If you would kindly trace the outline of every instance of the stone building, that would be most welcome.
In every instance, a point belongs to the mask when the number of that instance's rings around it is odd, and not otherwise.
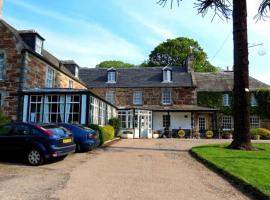
[[[138,67],[130,68],[113,68],[109,69],[95,68],[96,69],[84,68],[80,68],[80,77],[94,93],[112,103],[118,107],[118,115],[122,124],[122,132],[133,132],[133,138],[152,138],[154,132],[163,132],[166,127],[175,135],[179,129],[184,129],[189,134],[192,129],[199,130],[201,136],[205,136],[206,130],[214,130],[217,134],[222,130],[233,130],[233,122],[232,113],[222,113],[222,109],[211,105],[201,103],[201,93],[206,91],[209,95],[219,93],[220,98],[216,101],[222,102],[220,106],[226,110],[231,106],[230,97],[233,85],[233,73],[228,71],[217,73],[195,73],[192,69],[192,54],[187,59],[185,66],[169,67],[160,67],[142,68]],[[262,120],[257,116],[251,115],[251,128],[259,127],[269,125],[266,120]],[[259,88],[269,88],[269,86],[251,77],[250,78],[250,88],[252,92]]]
[[[91,101],[99,102],[98,110],[102,110],[101,114],[103,115],[104,119],[110,118],[113,116],[107,116],[107,111],[111,115],[116,114],[115,107],[89,91],[86,84],[78,78],[79,66],[73,61],[61,61],[43,48],[45,40],[40,34],[32,30],[17,30],[3,20],[0,20],[0,105],[3,112],[14,120],[19,120],[35,122],[43,122],[47,123],[54,122],[68,122],[85,124],[94,120],[90,110],[91,106]],[[104,124],[106,120],[100,120],[95,123]]]

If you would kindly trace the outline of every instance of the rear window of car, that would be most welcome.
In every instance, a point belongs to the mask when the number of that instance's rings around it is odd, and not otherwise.
[[[51,125],[45,125],[47,126],[43,126],[41,127],[52,132],[53,134],[61,136],[66,136],[70,134],[67,130],[62,127],[55,126]]]
[[[80,125],[75,125],[84,130],[91,131],[93,129]]]

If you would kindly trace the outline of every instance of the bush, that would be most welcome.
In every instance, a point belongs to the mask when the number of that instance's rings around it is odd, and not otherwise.
[[[222,134],[222,138],[225,139],[231,139],[232,137],[232,132],[230,131],[223,131]]]
[[[0,110],[0,126],[1,126],[10,122],[12,120],[4,114],[3,111]]]
[[[115,131],[113,127],[109,125],[105,125],[107,126],[100,127],[100,134],[101,142],[102,144],[107,141],[112,140],[115,136]]]
[[[115,135],[118,135],[119,131],[121,127],[121,124],[119,119],[117,118],[111,118],[109,121],[109,125],[111,125],[115,130]]]
[[[214,134],[213,131],[209,130],[206,132],[206,138],[211,139],[209,138],[213,138]]]
[[[266,129],[262,128],[254,128],[256,129],[251,129],[250,133],[252,138],[253,136],[257,135],[260,135],[260,138],[263,139],[268,139],[266,140],[270,139],[270,131]]]
[[[178,131],[178,135],[180,138],[184,138],[185,136],[185,131],[181,129],[181,130]]]
[[[89,127],[90,128],[94,130],[99,130],[100,128],[98,125],[94,124],[90,124]]]

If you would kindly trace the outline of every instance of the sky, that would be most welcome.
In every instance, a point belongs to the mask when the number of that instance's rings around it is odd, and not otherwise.
[[[217,17],[212,20],[213,13],[211,9],[205,17],[198,15],[194,6],[195,0],[191,1],[185,0],[181,1],[180,6],[175,6],[171,10],[169,5],[163,8],[157,4],[157,0],[73,0],[4,0],[4,19],[17,29],[34,29],[46,39],[44,45],[46,49],[57,57],[62,60],[74,60],[82,67],[94,67],[103,60],[120,60],[134,64],[139,64],[146,60],[151,51],[159,44],[169,39],[180,37],[188,37],[197,40],[208,56],[209,61],[213,64],[224,69],[228,67],[232,68],[233,62],[233,48],[232,25],[231,20],[226,21]],[[270,84],[270,71],[269,67],[270,49],[270,19],[265,21],[258,21],[254,20],[260,0],[247,0],[248,4],[248,29],[249,45],[262,44],[261,46],[253,47],[249,48],[250,75],[266,83]],[[259,52],[265,52],[266,54],[262,56]]]

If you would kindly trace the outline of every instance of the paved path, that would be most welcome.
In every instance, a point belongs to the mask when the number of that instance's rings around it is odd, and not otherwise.
[[[159,200],[229,200],[239,200],[250,199],[233,187],[226,181],[195,160],[189,155],[188,150],[193,146],[208,143],[217,143],[217,141],[211,140],[189,140],[167,139],[162,139],[158,140],[123,140],[107,148],[97,150],[91,159],[75,168],[70,175],[70,179],[65,188],[56,192],[52,197],[61,200]]]

